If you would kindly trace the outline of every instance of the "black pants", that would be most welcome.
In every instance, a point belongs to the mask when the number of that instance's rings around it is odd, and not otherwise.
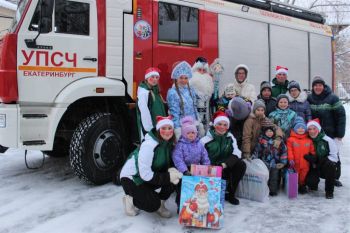
[[[277,193],[279,189],[280,185],[281,175],[281,170],[276,168],[270,168],[269,173],[269,177],[268,184],[270,192],[275,193]]]
[[[337,163],[335,163],[329,160],[330,159],[325,159],[320,163],[319,168],[320,178],[326,179],[325,180],[325,191],[328,193],[333,193],[334,191],[334,186],[336,177],[337,169]]]
[[[125,194],[133,197],[133,203],[138,209],[143,210],[149,212],[154,212],[159,209],[161,204],[161,200],[167,200],[174,191],[174,185],[170,185],[159,187],[146,183],[140,185],[136,185],[131,179],[123,177],[121,180],[121,184],[124,190]],[[154,190],[161,188],[160,192],[158,193]]]
[[[246,163],[239,159],[237,159],[233,166],[225,168],[223,171],[223,173],[222,178],[226,180],[227,180],[227,189],[226,189],[229,194],[234,197],[239,183],[243,176],[244,176],[246,169]]]

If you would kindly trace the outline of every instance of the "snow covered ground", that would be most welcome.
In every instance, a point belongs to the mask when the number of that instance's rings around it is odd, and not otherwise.
[[[350,233],[350,132],[350,104],[347,104],[347,134],[343,142],[342,157],[342,175],[341,180],[344,186],[335,189],[335,198],[331,200],[324,199],[324,179],[320,184],[319,191],[301,196],[294,200],[289,200],[283,192],[266,203],[260,203],[242,199],[240,206],[225,205],[225,224],[223,230],[201,230],[183,227],[178,224],[173,196],[168,200],[167,205],[175,215],[170,219],[162,219],[156,215],[143,212],[135,217],[128,217],[124,215],[122,201],[123,189],[110,184],[96,187],[84,184],[77,178],[69,168],[67,159],[57,159],[47,157],[43,168],[38,170],[28,170],[24,165],[24,151],[11,149],[4,154],[0,154],[0,233],[49,232],[67,233],[82,232],[141,232],[145,233],[152,232],[168,233],[177,232],[276,232],[303,232],[311,233],[328,232],[334,232]],[[32,151],[27,155],[31,164],[39,164],[41,159],[40,153]]]

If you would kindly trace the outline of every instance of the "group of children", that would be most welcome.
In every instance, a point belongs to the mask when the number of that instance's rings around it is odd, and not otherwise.
[[[293,93],[281,94],[276,99],[271,97],[271,85],[267,82],[262,82],[260,95],[254,103],[244,100],[249,107],[250,113],[248,117],[243,120],[243,135],[242,142],[237,144],[243,153],[242,157],[248,160],[256,158],[263,160],[270,172],[269,188],[271,196],[277,195],[283,171],[287,168],[293,168],[299,175],[299,192],[303,194],[307,192],[305,180],[309,169],[310,156],[316,157],[313,141],[308,137],[306,120],[310,120],[310,108],[304,115],[304,108],[300,113],[292,110],[289,105],[290,101],[293,97]],[[176,169],[185,175],[190,175],[189,168],[191,164],[202,164],[207,165],[211,164],[205,145],[205,130],[198,117],[196,98],[196,91],[189,84],[193,71],[187,62],[183,61],[175,64],[171,76],[175,85],[167,92],[167,102],[169,109],[168,113],[160,105],[164,106],[158,90],[159,71],[153,68],[146,72],[145,81],[139,86],[138,95],[138,101],[139,131],[142,139],[147,132],[155,125],[155,116],[160,115],[172,115],[177,143],[171,155]],[[216,109],[226,115],[232,115],[234,110],[231,104],[234,98],[242,98],[237,96],[232,83],[226,87],[222,97],[216,101]],[[299,83],[291,81],[290,89],[296,88],[300,91]],[[215,165],[227,166],[219,162]],[[176,200],[179,201],[179,192]],[[209,128],[207,135],[211,133]],[[271,106],[271,102],[276,105]]]

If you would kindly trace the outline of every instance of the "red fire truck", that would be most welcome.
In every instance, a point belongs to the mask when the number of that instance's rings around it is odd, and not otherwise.
[[[9,147],[44,151],[51,156],[62,156],[69,155],[72,168],[80,178],[99,185],[110,180],[113,172],[123,163],[132,142],[135,125],[130,108],[134,102],[137,84],[144,79],[144,71],[152,65],[161,69],[160,84],[163,96],[171,85],[170,75],[173,62],[185,60],[192,64],[197,56],[205,56],[210,62],[219,57],[225,70],[220,82],[221,88],[233,79],[233,67],[242,62],[250,67],[250,81],[258,87],[261,81],[273,78],[275,65],[283,65],[289,67],[289,79],[298,80],[304,88],[309,88],[311,78],[318,74],[322,75],[328,83],[334,83],[332,53],[332,33],[329,27],[324,25],[322,16],[306,10],[271,1],[173,0],[21,0],[14,21],[9,33],[2,38],[0,53],[0,144]]]

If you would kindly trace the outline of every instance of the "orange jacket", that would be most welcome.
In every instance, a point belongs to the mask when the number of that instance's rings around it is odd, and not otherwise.
[[[292,130],[290,136],[287,141],[288,155],[288,160],[294,160],[295,164],[295,167],[297,170],[302,169],[309,169],[309,162],[304,159],[304,155],[309,154],[315,155],[315,149],[313,143],[313,141],[309,138],[307,133],[306,133],[302,135],[296,133]]]

